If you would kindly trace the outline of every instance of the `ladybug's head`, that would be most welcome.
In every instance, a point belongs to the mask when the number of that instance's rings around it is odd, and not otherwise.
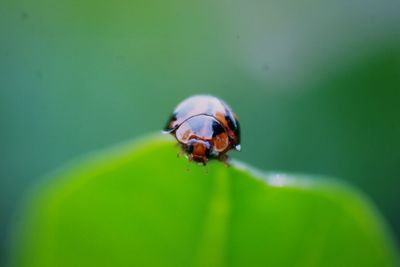
[[[210,155],[211,148],[212,148],[210,143],[209,142],[197,139],[191,139],[188,143],[186,149],[186,151],[189,157],[189,160],[193,160],[201,163],[206,164]]]

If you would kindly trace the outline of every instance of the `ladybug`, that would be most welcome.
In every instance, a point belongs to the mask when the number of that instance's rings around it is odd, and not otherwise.
[[[175,109],[167,123],[164,129],[164,133],[170,133],[175,137],[181,147],[181,150],[178,155],[187,154],[189,161],[194,161],[206,165],[209,159],[217,159],[227,164],[228,158],[226,154],[229,150],[234,149],[240,152],[240,127],[236,115],[226,103],[220,99],[216,97],[208,95],[196,95],[183,100]]]

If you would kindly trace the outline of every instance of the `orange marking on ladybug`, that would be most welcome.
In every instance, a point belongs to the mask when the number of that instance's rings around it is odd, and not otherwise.
[[[232,112],[230,107],[224,102],[216,97],[205,95],[197,95],[188,98],[181,102],[175,109],[168,122],[164,130],[165,133],[169,133],[174,136],[188,156],[189,161],[194,161],[202,163],[206,165],[209,159],[215,158],[227,164],[227,152],[232,149],[240,150],[240,127],[236,115]]]

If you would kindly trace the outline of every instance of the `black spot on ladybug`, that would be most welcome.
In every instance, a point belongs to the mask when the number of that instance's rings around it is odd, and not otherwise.
[[[193,145],[191,144],[186,147],[186,151],[189,155],[190,154],[193,152]]]
[[[237,127],[236,123],[233,122],[230,116],[225,116],[225,118],[228,124],[229,128],[233,130],[234,131],[235,131]]]
[[[206,157],[209,158],[210,158],[211,154],[211,152],[210,148],[207,147],[205,153]]]
[[[238,137],[238,141],[240,144],[240,138],[241,134],[240,125],[238,121],[236,123],[236,129],[234,131],[235,135]]]
[[[168,132],[174,129],[171,128],[171,123],[177,120],[177,118],[176,113],[173,113],[170,117],[165,127],[164,126],[164,131],[167,132]]]
[[[212,125],[213,134],[211,135],[214,137],[224,132],[225,132],[225,130],[221,124],[216,121],[214,121]]]

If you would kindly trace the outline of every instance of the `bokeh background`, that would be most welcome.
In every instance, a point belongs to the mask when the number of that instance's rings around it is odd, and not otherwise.
[[[239,115],[242,126],[242,152],[232,154],[237,158],[262,169],[328,175],[347,181],[369,195],[383,214],[398,240],[400,235],[400,2],[393,0],[281,1],[227,0],[217,1],[143,0],[117,1],[39,0],[35,1],[1,0],[0,8],[0,250],[3,255],[8,249],[8,236],[13,224],[19,219],[15,212],[23,196],[45,174],[77,156],[161,129],[174,106],[185,97],[199,93],[210,93],[225,99]]]

